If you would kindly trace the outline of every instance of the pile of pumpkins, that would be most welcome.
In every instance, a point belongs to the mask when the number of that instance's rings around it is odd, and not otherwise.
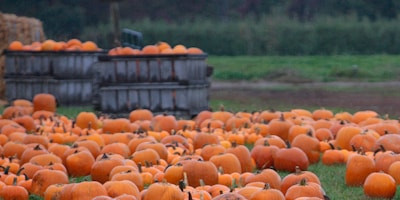
[[[90,112],[81,112],[74,120],[56,113],[55,97],[49,94],[37,94],[32,102],[25,100],[16,100],[4,110],[0,120],[0,197],[4,199],[28,199],[28,195],[33,194],[48,199],[129,199],[144,200],[165,199],[190,200],[233,199],[322,200],[328,198],[317,175],[307,170],[309,165],[321,161],[327,165],[346,163],[346,184],[350,186],[363,186],[366,196],[392,198],[400,181],[399,171],[400,165],[400,128],[398,120],[379,117],[375,111],[360,111],[353,114],[345,112],[337,113],[324,109],[310,111],[302,109],[294,109],[289,111],[229,112],[223,109],[216,111],[202,111],[193,119],[187,120],[183,119],[177,120],[174,116],[165,114],[154,115],[151,111],[144,109],[133,110],[127,118],[112,119],[106,116],[98,116]],[[85,177],[88,179],[78,183],[70,183],[71,177]],[[289,171],[289,175],[281,177],[276,170]],[[245,145],[255,146],[250,150]]]
[[[30,44],[25,44],[25,46],[22,42],[18,41],[15,41],[11,42],[8,48],[8,50],[13,51],[99,51],[103,50],[99,48],[95,42],[91,41],[87,41],[83,42],[78,39],[74,38],[64,42],[66,41],[55,41],[50,39],[46,40],[43,42],[34,42]]]
[[[172,47],[171,46],[171,45],[166,42],[161,41],[153,45],[148,45],[144,46],[141,50],[128,47],[117,47],[110,50],[109,49],[108,55],[113,56],[125,56],[136,55],[134,56],[141,55],[170,55],[177,54],[181,55],[183,54],[200,55],[205,53],[199,48],[195,47],[191,47],[187,48],[187,47],[181,44],[178,44]]]

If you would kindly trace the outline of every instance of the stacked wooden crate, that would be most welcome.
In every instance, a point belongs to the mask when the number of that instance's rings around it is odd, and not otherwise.
[[[29,44],[35,41],[42,41],[45,39],[45,35],[43,29],[42,23],[38,19],[25,17],[17,16],[13,14],[6,14],[0,12],[0,98],[4,99],[5,85],[4,79],[5,73],[5,56],[3,52],[8,46],[11,42],[16,40],[20,41],[25,44]]]
[[[25,99],[32,100],[35,94],[42,93],[49,93],[54,95],[60,105],[91,105],[93,93],[93,74],[92,64],[97,61],[99,55],[105,54],[102,52],[86,52],[78,51],[48,52],[44,51],[40,52],[30,51],[6,51],[6,67],[5,71],[6,91],[6,95],[8,102],[17,99]]]
[[[208,80],[206,54],[200,55],[159,55],[137,56],[99,56],[99,62],[94,64],[93,68],[97,71],[96,76],[96,81],[97,93],[94,99],[95,106],[104,113],[128,113],[132,110],[138,108],[144,108],[149,109],[156,113],[164,112],[169,114],[173,114],[177,116],[188,117],[198,114],[201,110],[208,109],[209,91],[210,84]]]

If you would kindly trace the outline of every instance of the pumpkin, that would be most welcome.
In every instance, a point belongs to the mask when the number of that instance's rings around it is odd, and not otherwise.
[[[209,160],[210,161],[219,169],[221,168],[222,169],[224,173],[231,174],[235,172],[240,173],[242,172],[241,167],[240,161],[239,160],[234,154],[230,153],[225,153],[227,154],[221,154],[212,156]]]
[[[288,175],[283,178],[281,184],[281,191],[285,194],[290,187],[299,183],[302,179],[306,179],[309,182],[311,182],[321,185],[321,183],[318,177],[313,172],[307,171],[300,171],[302,170],[298,167],[296,167],[296,171],[295,172]]]
[[[270,188],[281,190],[281,178],[277,172],[271,169],[265,169],[259,173],[250,175],[245,179],[245,183],[246,185],[253,182],[262,182],[269,185]]]
[[[249,200],[261,200],[268,199],[281,200],[285,200],[285,196],[282,193],[282,192],[276,189],[274,189],[270,188],[268,184],[265,184],[265,187],[261,190],[257,191],[251,196]]]
[[[219,144],[219,139],[217,135],[209,133],[201,132],[197,132],[193,140],[193,143],[194,149],[198,149],[204,147],[205,145],[214,144]]]
[[[274,165],[273,161],[274,161],[273,157],[274,157],[279,148],[275,146],[271,146],[268,142],[268,140],[265,140],[264,145],[256,145],[251,151],[251,156],[254,160],[258,169],[264,169],[269,168]]]
[[[104,187],[107,191],[108,196],[112,197],[116,197],[121,195],[124,194],[134,195],[137,199],[140,199],[140,193],[138,188],[135,184],[131,182],[126,180],[121,180],[123,181],[109,181],[103,184]]]
[[[304,177],[299,183],[290,187],[289,188],[285,194],[286,200],[294,200],[299,197],[317,197],[323,199],[324,197],[324,195],[322,189],[320,185],[312,182],[308,182]]]
[[[319,162],[320,156],[320,147],[319,140],[312,136],[311,133],[306,133],[308,134],[302,134],[295,137],[292,143],[293,148],[294,147],[297,147],[303,151],[306,154],[310,164],[316,163]]]
[[[98,127],[98,119],[96,115],[94,113],[90,112],[82,112],[78,114],[76,118],[76,126],[77,126],[83,129],[89,128],[97,129]]]
[[[96,181],[83,181],[85,182],[78,183],[73,185],[71,189],[71,199],[90,200],[95,197],[98,196],[104,195],[108,195],[106,190],[103,185]]]
[[[245,172],[252,172],[255,167],[255,165],[253,161],[252,160],[251,155],[248,149],[248,148],[243,145],[239,145],[235,146],[234,144],[234,146],[226,150],[226,153],[231,153],[235,155],[239,160],[241,167],[242,173]]]
[[[43,169],[38,171],[34,174],[34,175],[32,179],[32,193],[38,195],[43,196],[45,191],[46,191],[47,187],[54,184],[68,184],[69,182],[68,178],[66,174],[62,172],[57,170]]]
[[[15,185],[17,184],[17,181],[15,177],[13,185],[8,185],[3,187],[0,191],[0,197],[5,200],[25,200],[29,198],[29,196],[28,191],[23,187]]]
[[[396,192],[396,183],[394,179],[389,175],[385,173],[379,172],[375,172],[370,174],[369,174],[364,183],[363,186],[364,193],[366,196],[373,197],[392,199],[394,196]]]
[[[150,110],[146,109],[137,109],[130,112],[129,117],[130,122],[140,121],[145,120],[149,120],[151,121],[153,117],[153,113]]]
[[[168,115],[164,113],[165,114],[156,115],[151,121],[151,126],[153,129],[153,130],[158,132],[165,131],[171,133],[172,130],[176,130],[177,128],[177,122],[176,118],[172,115]]]
[[[156,199],[163,200],[182,200],[184,199],[184,195],[179,188],[175,185],[167,183],[154,183],[153,185],[152,183],[144,194],[142,199],[145,200],[152,200]]]
[[[213,163],[209,161],[188,160],[184,162],[183,163],[183,172],[187,174],[188,184],[193,187],[201,186],[200,185],[200,180],[202,179],[206,185],[213,185],[218,183],[218,172],[216,167]]]
[[[309,163],[307,156],[302,150],[296,147],[290,147],[292,148],[287,148],[281,149],[275,154],[274,161],[275,168],[278,170],[282,170],[291,172],[295,172],[296,170],[296,166],[297,166],[302,170],[307,170]]]
[[[40,111],[42,110],[52,112],[54,113],[56,110],[57,102],[56,104],[56,99],[53,95],[49,94],[42,93],[40,94],[36,94],[33,99],[33,104],[34,112],[36,111]]]
[[[91,172],[92,165],[94,164],[95,160],[92,154],[88,151],[80,151],[76,150],[73,154],[69,155],[66,159],[66,166],[69,175],[74,177],[85,176],[89,175]]]
[[[103,155],[100,159],[100,160],[94,162],[93,166],[92,166],[90,175],[91,175],[93,181],[97,181],[101,183],[104,183],[110,179],[109,175],[110,175],[111,170],[115,167],[120,165],[124,165],[124,163],[122,159],[117,158],[106,155],[108,154],[103,154]]]
[[[368,176],[370,174],[376,171],[375,164],[375,163],[372,158],[369,157],[364,155],[357,154],[350,157],[347,162],[346,167],[345,181],[347,186],[362,186],[365,180]]]

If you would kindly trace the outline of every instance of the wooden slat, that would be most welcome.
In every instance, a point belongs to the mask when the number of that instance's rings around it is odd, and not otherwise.
[[[160,77],[161,81],[173,81],[173,74],[172,63],[172,59],[160,59]]]
[[[158,64],[158,60],[152,59],[147,61],[149,72],[149,77],[148,77],[150,82],[159,82],[161,80],[160,75],[160,69]]]
[[[148,63],[144,60],[140,60],[139,63],[139,81],[142,82],[148,82],[149,80],[149,74]]]

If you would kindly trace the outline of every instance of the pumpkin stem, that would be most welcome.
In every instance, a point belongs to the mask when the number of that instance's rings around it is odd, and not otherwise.
[[[308,183],[307,182],[306,178],[302,178],[299,184],[299,185],[304,186]]]
[[[295,174],[297,175],[302,174],[302,172],[299,166],[296,166],[295,169]]]
[[[150,166],[150,164],[146,159],[145,163],[145,167],[149,168]]]
[[[239,180],[237,184],[237,187],[242,188],[243,186],[243,181],[244,183],[243,177],[239,177]]]
[[[187,185],[188,185],[188,180],[187,173],[185,172],[183,173],[184,179],[184,184]],[[201,182],[200,180],[200,184],[201,186]],[[203,183],[204,183],[204,182],[203,181]]]
[[[270,184],[269,183],[265,183],[264,188],[262,189],[266,190],[270,189]]]
[[[13,186],[16,186],[17,184],[17,177],[14,177],[13,182]]]
[[[139,172],[140,173],[142,173],[142,165],[143,164],[139,163],[137,165]]]
[[[204,196],[203,191],[200,191],[200,200],[204,200]]]
[[[205,184],[203,179],[200,179],[199,182],[200,182],[200,186],[205,186]]]
[[[23,174],[25,178],[25,181],[28,181],[29,179],[29,178],[26,173]]]
[[[34,148],[34,150],[43,150],[40,148],[40,144],[37,144]]]
[[[188,200],[193,200],[192,195],[189,191],[188,194]]]
[[[184,190],[186,187],[186,186],[183,180],[180,180],[179,183],[179,187],[182,192],[184,192]]]
[[[285,121],[284,114],[282,112],[280,115],[280,119],[279,117],[280,121]]]
[[[24,170],[24,167],[22,167],[17,171],[16,175],[19,176],[22,171]]]
[[[266,140],[265,138],[264,142],[264,146],[270,146],[270,144],[267,138]]]
[[[221,112],[225,111],[225,108],[223,104],[222,105],[221,103],[219,108]]]
[[[380,148],[384,153],[386,151],[385,147],[381,144],[380,143]]]
[[[102,159],[108,159],[109,157],[109,155],[108,157],[106,153],[105,152],[101,158]]]
[[[224,174],[224,171],[221,165],[218,169],[218,170],[220,174]]]
[[[313,137],[312,132],[312,130],[310,128],[306,134],[311,137]]]
[[[351,145],[353,151],[356,152],[357,150],[355,146],[353,145]]]
[[[237,182],[236,184],[236,180],[234,177],[232,180],[231,187],[231,191],[233,191],[233,189],[238,187]]]
[[[232,142],[232,146],[233,148],[237,147],[237,142],[235,141]]]
[[[328,143],[331,149],[334,150],[335,148],[335,147],[332,143]]]

